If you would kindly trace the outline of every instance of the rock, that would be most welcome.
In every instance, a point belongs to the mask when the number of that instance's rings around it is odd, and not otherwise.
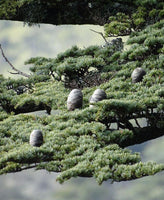
[[[38,130],[33,130],[30,135],[30,145],[33,146],[39,147],[40,146],[43,144],[43,138],[42,131]]]
[[[81,108],[82,107],[83,99],[83,95],[81,91],[82,90],[77,89],[73,89],[70,93],[67,99],[67,109],[71,111],[77,109],[77,108]]]
[[[90,103],[90,107],[94,106],[91,104],[102,100],[107,98],[105,91],[101,89],[96,89],[91,97],[89,101]]]
[[[136,83],[142,81],[144,75],[146,75],[145,69],[144,71],[142,68],[135,68],[137,69],[133,69],[135,70],[133,71],[131,76],[133,84],[134,83]]]

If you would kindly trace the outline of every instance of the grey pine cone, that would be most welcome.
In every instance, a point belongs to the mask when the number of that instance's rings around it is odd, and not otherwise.
[[[81,91],[82,90],[77,89],[73,89],[68,96],[67,101],[67,109],[71,111],[72,110],[76,110],[74,109],[80,108],[82,107],[83,99],[83,95]]]
[[[43,138],[42,131],[38,130],[33,130],[30,135],[30,145],[33,146],[39,147],[40,146],[43,144]]]
[[[90,103],[91,104],[102,100],[107,98],[107,96],[104,90],[100,89],[96,89],[91,97],[89,101]]]
[[[144,71],[142,68],[138,68],[134,69],[134,70],[131,75],[132,81],[134,83],[136,83],[142,81],[144,75],[146,75],[145,69]]]

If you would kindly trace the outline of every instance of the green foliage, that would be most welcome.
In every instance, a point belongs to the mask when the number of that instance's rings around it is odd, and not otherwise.
[[[164,5],[161,0],[157,0],[159,1],[136,1],[137,8],[128,13],[127,10],[124,12],[119,12],[114,16],[110,16],[108,21],[110,21],[104,25],[104,29],[106,37],[113,36],[122,36],[129,35],[133,30],[138,31],[140,31],[148,25],[153,24],[158,21],[163,19],[163,7]]]
[[[131,15],[134,25],[136,31],[132,33],[128,41],[130,46],[128,50],[123,49],[122,39],[118,38],[109,43],[104,46],[93,46],[82,49],[75,46],[54,58],[43,58],[41,57],[29,59],[25,64],[31,64],[31,76],[27,79],[6,79],[1,76],[0,95],[0,109],[1,113],[0,124],[0,174],[19,171],[33,167],[37,169],[45,169],[48,171],[60,172],[57,180],[61,183],[73,177],[81,176],[84,177],[95,177],[99,184],[109,179],[113,181],[120,181],[131,180],[154,174],[160,171],[164,170],[164,165],[152,162],[142,163],[139,153],[133,153],[126,148],[127,146],[146,141],[150,139],[162,136],[164,128],[164,104],[163,93],[164,80],[163,29],[164,21],[154,17],[160,14],[156,9],[160,9],[161,4],[154,8],[150,8],[149,13],[145,10],[148,5],[154,6],[154,1],[144,1],[142,5],[140,1],[135,2],[138,6]],[[128,35],[131,31],[131,18],[121,11],[114,17],[110,18],[112,24],[106,26],[107,30],[110,29],[116,35],[123,34],[128,30]],[[67,96],[72,88],[81,88],[84,96],[82,109],[76,110],[71,112],[67,110],[66,105]],[[44,142],[42,146],[38,147],[32,147],[29,143],[29,137],[32,130],[39,129],[43,131]],[[107,99],[93,104],[93,107],[89,107],[89,98],[93,93],[96,88],[101,88],[107,93]],[[141,82],[133,84],[131,80],[131,74],[136,67],[142,67],[146,72],[146,74]],[[49,115],[24,114],[34,111],[39,111],[46,110]],[[158,22],[145,28],[147,18],[151,25],[150,18]],[[147,122],[143,128],[139,121],[144,118]],[[24,89],[21,93],[19,90],[22,85]],[[30,1],[30,6],[34,1]],[[92,5],[100,3],[99,1]],[[29,3],[25,1],[21,3]],[[38,5],[39,1],[35,1]],[[117,23],[116,30],[114,28]]]
[[[104,30],[106,35],[106,37],[111,36],[125,35],[129,35],[131,31],[131,23],[130,19],[126,14],[122,13],[117,13],[116,16],[109,17],[110,24],[109,22],[109,24],[105,24],[104,26]]]
[[[10,19],[19,13],[24,14],[25,16],[24,22],[27,23],[29,24],[27,25],[31,25],[35,23],[35,24],[42,20],[45,16],[46,14],[46,10],[44,6],[46,6],[46,4],[45,3],[41,3],[41,1],[35,0],[21,0],[19,1],[15,0],[11,2],[12,1],[6,0],[2,0],[0,3],[0,18],[5,19]],[[20,9],[21,7],[21,11]]]
[[[129,34],[132,28],[139,30],[144,26],[147,25],[147,21],[152,21],[153,23],[162,18],[163,14],[163,5],[162,0],[152,1],[148,0],[144,1],[138,0],[128,1],[130,0],[125,1],[119,0],[114,2],[110,0],[101,2],[100,0],[94,1],[80,1],[75,0],[70,2],[63,0],[58,0],[54,1],[50,0],[47,1],[43,0],[26,0],[12,1],[12,5],[9,0],[2,0],[0,3],[0,18],[3,19],[21,20],[30,25],[42,23],[63,24],[71,24],[71,22],[77,24],[90,24],[90,23],[103,25],[107,20],[109,18],[109,24],[106,28],[107,33],[112,35],[125,34]],[[111,16],[115,16],[110,19]],[[76,11],[80,10],[80,12]]]
[[[149,174],[153,174],[163,169],[163,165],[135,163],[140,162],[140,158],[139,154],[132,154],[129,150],[120,148],[119,146],[115,144],[107,146],[104,146],[105,137],[103,137],[103,132],[105,128],[101,123],[91,123],[79,124],[74,120],[70,120],[66,122],[57,123],[56,119],[62,114],[58,116],[52,116],[47,118],[43,117],[35,117],[28,115],[24,115],[12,116],[1,123],[1,133],[3,133],[3,138],[1,135],[1,158],[0,160],[1,174],[16,171],[23,170],[31,164],[36,163],[34,166],[38,169],[45,169],[49,171],[54,171],[61,172],[57,179],[61,182],[75,176],[85,175],[86,176],[95,176],[95,177],[100,185],[104,180],[111,179],[118,181],[131,179],[131,177],[138,178]],[[42,129],[44,133],[44,144],[40,148],[32,147],[28,144],[29,136],[34,127]],[[3,144],[7,142],[7,146]],[[6,129],[6,124],[9,127]],[[17,146],[15,151],[15,145]]]
[[[68,50],[63,53],[59,54],[55,59],[48,59],[39,57],[37,58],[32,58],[24,64],[34,64],[30,69],[33,73],[33,77],[43,78],[47,79],[51,77],[58,81],[63,81],[67,87],[81,87],[92,86],[95,84],[99,84],[104,81],[103,77],[100,77],[100,73],[103,72],[105,66],[111,61],[111,57],[118,49],[122,49],[122,41],[120,44],[108,45],[104,47],[96,46],[91,46],[85,49],[81,49],[75,46]],[[112,59],[115,59],[114,55]]]
[[[18,2],[17,4],[18,1],[14,0],[12,2],[8,0],[2,0],[0,4],[0,17],[4,18],[9,19],[9,16],[11,16],[15,14],[17,6],[18,6]]]

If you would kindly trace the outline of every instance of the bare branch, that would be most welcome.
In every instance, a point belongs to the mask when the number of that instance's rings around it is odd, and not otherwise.
[[[102,32],[99,32],[92,29],[89,29],[92,31],[101,35],[103,38],[106,44],[109,44]]]
[[[134,119],[138,127],[141,128],[141,127],[137,119],[135,117]]]
[[[9,73],[14,74],[16,74],[24,76],[28,78],[30,77],[30,75],[19,70],[15,68],[12,64],[7,58],[4,53],[3,48],[2,50],[2,46],[0,43],[0,48],[2,55],[5,60],[10,66],[12,69],[13,71],[14,69],[15,73],[11,72]]]
[[[14,72],[8,71],[9,73],[14,75],[18,75],[18,72]]]

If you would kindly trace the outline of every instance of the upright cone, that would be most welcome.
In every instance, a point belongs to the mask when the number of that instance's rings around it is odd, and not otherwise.
[[[91,104],[102,100],[107,98],[105,91],[101,89],[96,89],[91,97],[89,103],[90,101],[90,107],[94,106]]]
[[[30,145],[33,146],[39,147],[40,146],[43,144],[43,138],[42,131],[38,130],[34,130],[31,132],[30,139]]]
[[[133,71],[131,76],[133,84],[134,83],[136,83],[142,81],[144,75],[146,75],[145,69],[144,71],[142,68],[135,68],[137,69],[133,69],[135,70]]]
[[[83,95],[81,91],[82,90],[77,89],[73,89],[70,93],[67,99],[67,109],[71,111],[77,109],[77,108],[81,108],[82,107],[83,99]]]

